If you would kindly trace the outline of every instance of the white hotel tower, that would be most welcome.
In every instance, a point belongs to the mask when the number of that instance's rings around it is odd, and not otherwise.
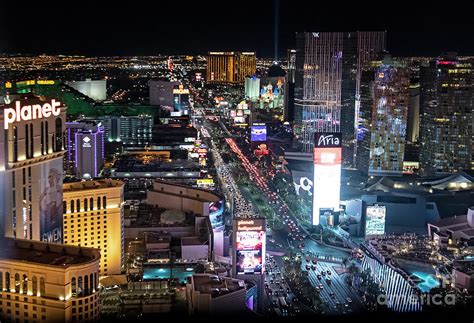
[[[0,124],[4,129],[0,134],[0,236],[24,239],[39,240],[57,243],[62,243],[62,228],[63,200],[62,193],[64,138],[66,113],[67,107],[58,101],[53,99],[24,94],[20,95],[0,97]]]

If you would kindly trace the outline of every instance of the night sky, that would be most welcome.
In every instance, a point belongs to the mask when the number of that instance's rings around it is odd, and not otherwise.
[[[255,50],[258,57],[272,57],[274,50],[274,34],[275,0],[195,1],[180,0],[118,1],[100,1],[100,5],[92,1],[10,1],[0,0],[0,52],[34,54],[130,55],[181,54],[203,54],[210,50]],[[437,55],[445,51],[456,51],[463,55],[474,55],[474,19],[472,15],[474,5],[453,1],[440,6],[436,0],[420,4],[415,1],[379,1],[363,6],[358,5],[363,1],[355,1],[349,6],[343,0],[320,1],[280,0],[279,11],[279,54],[284,54],[287,48],[294,46],[294,32],[301,31],[388,30],[388,50],[396,56]]]

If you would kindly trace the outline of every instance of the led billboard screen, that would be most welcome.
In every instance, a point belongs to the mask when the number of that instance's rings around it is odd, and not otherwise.
[[[266,141],[267,130],[266,125],[259,125],[255,124],[251,126],[251,141],[254,142],[261,142]]]
[[[366,206],[366,219],[365,232],[366,236],[379,235],[383,235],[385,232],[386,206],[374,205],[372,206]]]
[[[242,219],[237,221],[237,227],[235,231],[235,259],[236,273],[237,275],[258,274],[263,274],[264,270],[265,249],[266,241],[265,225],[263,219]]]
[[[320,225],[320,215],[323,210],[338,210],[340,205],[340,192],[341,168],[342,146],[341,133],[316,133],[315,136],[313,155],[314,174],[313,177],[313,210],[312,219],[313,225]]]
[[[62,243],[63,212],[62,183],[62,159],[56,159],[56,160],[41,164],[41,189],[40,200],[40,228],[41,240],[43,241],[55,243]]]
[[[211,224],[213,228],[221,226],[224,224],[224,220],[223,216],[224,210],[224,201],[218,201],[216,202],[209,202],[209,216]]]

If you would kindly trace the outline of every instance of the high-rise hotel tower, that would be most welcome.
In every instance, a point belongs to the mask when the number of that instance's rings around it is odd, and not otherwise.
[[[58,243],[62,243],[62,216],[63,212],[62,191],[64,143],[65,123],[67,107],[57,100],[26,94],[20,95],[4,95],[0,104],[0,124],[4,129],[0,133],[0,236]]]

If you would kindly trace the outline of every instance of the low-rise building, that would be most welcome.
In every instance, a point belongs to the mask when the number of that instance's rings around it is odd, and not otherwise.
[[[100,313],[99,274],[100,251],[96,249],[16,239],[6,238],[0,241],[0,321],[13,322],[53,322],[98,321]]]
[[[244,281],[215,275],[205,274],[195,274],[190,278],[190,282],[186,286],[186,295],[188,306],[188,310],[190,314],[223,314],[242,313],[247,310],[246,303],[246,286]]]

